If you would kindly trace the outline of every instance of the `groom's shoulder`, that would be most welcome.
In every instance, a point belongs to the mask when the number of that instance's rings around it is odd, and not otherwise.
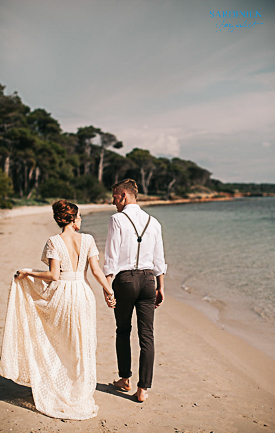
[[[150,215],[150,224],[154,225],[156,227],[160,228],[161,226],[160,222],[153,216],[149,213],[145,212],[142,208],[141,212],[142,211],[144,216],[146,216],[147,220]]]
[[[112,223],[116,223],[122,220],[124,217],[121,212],[117,212],[110,216],[110,222]]]

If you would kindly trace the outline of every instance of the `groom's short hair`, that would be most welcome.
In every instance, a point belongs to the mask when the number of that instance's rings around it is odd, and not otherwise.
[[[125,190],[130,194],[135,196],[135,198],[137,198],[138,192],[138,187],[136,181],[132,179],[128,178],[114,184],[112,187],[113,192],[115,191],[119,193],[121,192],[119,191]]]

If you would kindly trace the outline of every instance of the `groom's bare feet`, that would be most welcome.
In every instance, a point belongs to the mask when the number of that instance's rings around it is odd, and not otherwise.
[[[138,389],[136,393],[135,394],[135,395],[137,398],[139,402],[144,402],[148,397],[147,388],[142,388],[138,387]]]
[[[116,381],[114,379],[113,384],[116,388],[121,389],[126,391],[130,391],[132,388],[130,378],[122,378]]]

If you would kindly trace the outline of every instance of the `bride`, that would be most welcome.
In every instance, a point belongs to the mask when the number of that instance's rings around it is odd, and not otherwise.
[[[96,385],[96,315],[95,298],[86,276],[88,265],[90,265],[93,275],[103,287],[108,305],[114,309],[115,303],[113,292],[98,264],[98,251],[94,239],[90,234],[78,234],[81,224],[81,216],[77,206],[63,199],[53,204],[54,219],[62,230],[61,234],[53,236],[46,242],[41,260],[50,267],[48,271],[37,271],[26,269],[18,271],[12,282],[7,313],[0,365],[0,374],[5,377],[19,384],[31,387],[36,408],[41,412],[51,417],[82,420],[97,416],[98,406],[94,403],[93,395]]]

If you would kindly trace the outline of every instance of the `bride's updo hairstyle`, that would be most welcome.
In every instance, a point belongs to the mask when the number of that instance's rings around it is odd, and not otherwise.
[[[60,200],[52,204],[53,214],[53,216],[58,226],[62,228],[74,221],[77,217],[78,212],[78,208],[75,204],[67,202],[66,200]]]

